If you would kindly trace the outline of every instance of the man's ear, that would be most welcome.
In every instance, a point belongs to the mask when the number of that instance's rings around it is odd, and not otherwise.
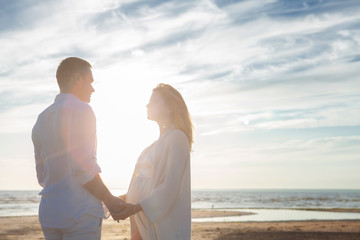
[[[83,81],[83,76],[79,73],[75,73],[77,74],[74,74],[72,78],[72,82],[73,86],[77,85],[77,84],[81,83],[82,79]]]
[[[81,80],[81,75],[79,74],[74,74],[70,79],[70,81],[68,82],[66,87],[67,91],[71,91],[72,90],[78,86]]]

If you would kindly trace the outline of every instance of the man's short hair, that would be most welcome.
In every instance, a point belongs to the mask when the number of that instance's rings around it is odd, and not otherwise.
[[[70,57],[63,60],[62,60],[57,69],[56,76],[58,84],[60,88],[60,89],[64,89],[68,87],[71,80],[74,75],[78,73],[83,74],[87,72],[88,70],[92,68],[91,64],[88,62],[80,58],[74,57]]]

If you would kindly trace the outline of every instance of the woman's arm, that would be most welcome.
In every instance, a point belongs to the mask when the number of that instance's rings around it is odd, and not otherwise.
[[[170,137],[169,142],[169,146],[165,181],[158,186],[149,196],[139,203],[148,219],[152,222],[156,221],[158,219],[167,213],[177,199],[182,179],[184,175],[186,167],[190,160],[190,148],[187,137],[184,133],[180,131],[175,131]]]

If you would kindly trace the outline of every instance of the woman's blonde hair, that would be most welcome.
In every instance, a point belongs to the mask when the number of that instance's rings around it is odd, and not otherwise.
[[[171,120],[175,128],[180,130],[184,132],[188,139],[190,147],[190,151],[192,149],[193,139],[193,126],[190,114],[189,115],[188,109],[183,98],[179,92],[174,88],[171,85],[160,83],[153,89],[153,93],[155,92],[159,94],[165,101],[172,111]]]

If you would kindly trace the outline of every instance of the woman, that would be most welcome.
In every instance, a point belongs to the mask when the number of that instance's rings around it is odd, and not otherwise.
[[[164,84],[159,84],[153,91],[150,101],[147,106],[148,119],[158,122],[160,133],[160,138],[143,151],[138,159],[127,194],[121,197],[130,205],[131,223],[131,228],[132,240],[142,239],[145,240],[158,240],[191,239],[191,193],[190,170],[190,153],[193,140],[193,125],[186,105],[180,93],[170,85]]]

